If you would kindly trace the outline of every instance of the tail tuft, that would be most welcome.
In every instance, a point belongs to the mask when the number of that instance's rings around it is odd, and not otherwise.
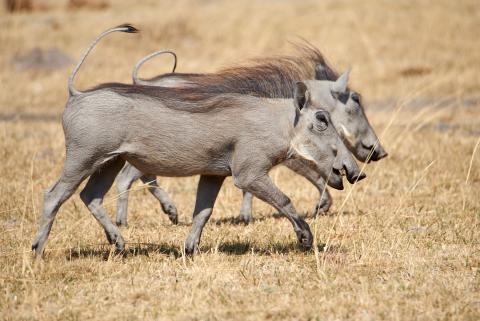
[[[68,83],[68,87],[70,96],[74,96],[82,93],[74,88],[74,78],[80,67],[85,60],[87,56],[94,47],[102,38],[111,33],[121,31],[119,32],[133,33],[137,33],[140,31],[134,27],[130,24],[122,24],[122,25],[109,29],[100,34],[87,49],[80,60],[81,61],[77,64],[69,78]]]
[[[136,33],[140,32],[140,30],[136,28],[132,25],[127,23],[120,25],[115,28],[123,28],[126,30],[122,30],[123,32],[130,33]]]

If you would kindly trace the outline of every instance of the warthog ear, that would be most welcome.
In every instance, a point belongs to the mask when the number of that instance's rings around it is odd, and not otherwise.
[[[303,82],[299,81],[300,82],[296,82],[295,86],[294,95],[294,103],[297,108],[301,110],[303,108],[307,105],[310,99],[310,94],[309,94],[307,85]]]
[[[320,64],[317,64],[315,68],[315,79],[318,80],[328,80],[328,76],[327,71],[324,65]]]
[[[333,84],[331,88],[332,92],[339,93],[345,92],[347,89],[349,77],[350,69],[349,69],[340,76]]]

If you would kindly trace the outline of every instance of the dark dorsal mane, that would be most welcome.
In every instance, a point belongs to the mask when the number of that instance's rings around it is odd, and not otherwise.
[[[319,49],[307,43],[304,43],[295,45],[299,55],[297,56],[277,56],[252,60],[243,65],[236,66],[223,69],[215,73],[195,75],[196,74],[185,74],[181,77],[188,81],[188,85],[200,89],[205,92],[218,93],[234,93],[251,95],[268,98],[292,98],[296,81],[314,79],[335,81],[339,76],[326,61]],[[322,65],[325,71],[320,79],[316,76],[315,69],[317,65]],[[176,74],[170,74],[167,76],[173,76]]]
[[[251,60],[248,64],[223,69],[218,72],[209,74],[184,74],[180,76],[189,82],[187,87],[170,87],[135,85],[112,83],[102,84],[84,92],[86,93],[104,89],[112,91],[125,96],[143,95],[160,101],[169,108],[193,112],[205,112],[214,109],[228,107],[240,101],[238,94],[254,96],[264,98],[293,98],[294,88],[297,81],[313,79],[335,81],[339,76],[329,65],[319,50],[311,45],[305,43],[295,46],[301,55],[295,56],[280,56]],[[320,64],[324,69],[323,78],[316,78],[315,67]],[[177,75],[173,73],[157,77],[150,80]]]
[[[135,100],[136,96],[141,96],[145,99],[149,99],[158,101],[164,106],[171,109],[189,112],[190,113],[204,113],[218,109],[229,108],[237,105],[241,105],[255,98],[237,94],[238,93],[220,93],[206,90],[202,87],[188,88],[182,88],[138,85],[136,84],[110,83],[104,83],[84,91],[83,94],[89,94],[94,92],[103,90],[113,92],[127,98],[131,98]]]

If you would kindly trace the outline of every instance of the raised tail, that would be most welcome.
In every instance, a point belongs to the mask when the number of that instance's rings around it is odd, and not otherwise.
[[[174,63],[172,71],[172,73],[174,73],[176,69],[177,63],[177,57],[175,53],[171,50],[166,49],[168,50],[160,50],[152,53],[144,57],[140,60],[137,63],[134,67],[132,74],[132,79],[134,84],[140,84],[144,83],[138,78],[138,71],[139,69],[146,61],[159,55],[167,53],[172,55],[174,58]]]
[[[97,43],[104,37],[109,34],[113,32],[117,32],[136,33],[140,31],[129,24],[123,24],[116,27],[107,30],[102,33],[98,36],[84,53],[81,59],[74,69],[68,80],[68,88],[70,96],[78,95],[81,92],[74,88],[74,79],[80,67],[83,63],[87,56]]]

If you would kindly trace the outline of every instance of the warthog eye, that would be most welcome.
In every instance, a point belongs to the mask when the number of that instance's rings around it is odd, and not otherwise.
[[[333,98],[339,101],[343,104],[345,104],[348,102],[350,95],[351,94],[347,91],[348,92],[334,92],[332,91],[331,93]]]
[[[328,120],[324,112],[317,112],[315,115],[317,121],[315,126],[318,130],[322,131],[327,129],[328,125]]]
[[[351,94],[351,96],[352,100],[359,104],[360,104],[360,96],[359,94],[354,92],[354,93]]]

